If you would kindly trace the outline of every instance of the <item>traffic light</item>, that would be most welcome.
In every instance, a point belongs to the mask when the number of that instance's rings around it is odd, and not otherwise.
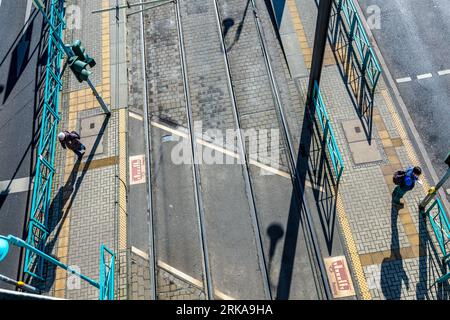
[[[69,59],[69,66],[73,72],[75,76],[79,82],[87,81],[89,76],[93,73],[85,68],[88,66],[88,63],[81,61],[76,57],[76,56]]]
[[[91,68],[95,66],[96,64],[95,60],[85,53],[85,48],[81,46],[81,42],[80,40],[76,40],[72,43],[71,47],[76,57],[77,55],[78,59],[88,64]]]
[[[85,52],[85,48],[81,46],[81,40],[75,40],[69,47],[71,48],[74,55],[70,57],[68,62],[69,66],[73,72],[79,82],[87,81],[92,72],[86,69],[88,65],[92,68],[97,64],[94,59],[88,56]]]

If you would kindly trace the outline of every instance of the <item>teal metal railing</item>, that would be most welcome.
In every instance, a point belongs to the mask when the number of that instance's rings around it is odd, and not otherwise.
[[[45,83],[43,105],[40,128],[39,142],[37,152],[37,160],[33,185],[33,191],[27,241],[27,243],[40,250],[44,249],[46,239],[49,233],[48,226],[48,215],[50,207],[53,176],[55,172],[54,161],[55,155],[56,133],[60,118],[58,114],[58,109],[60,100],[59,96],[62,88],[62,82],[61,63],[64,56],[64,51],[59,41],[62,37],[62,34],[65,27],[64,14],[64,0],[48,0],[47,5],[48,20],[45,21],[49,24],[48,28],[47,51],[47,64],[45,68]],[[43,270],[43,263],[42,259],[30,250],[26,250],[24,269],[25,273],[43,280],[42,274]]]
[[[450,278],[450,270],[448,273],[446,270],[450,261],[450,253],[447,247],[450,241],[450,224],[447,215],[443,206],[439,198],[436,198],[432,205],[427,209],[426,214],[431,224],[431,226],[438,242],[440,248],[443,255],[442,260],[443,266],[445,269],[444,275],[438,278],[437,282],[444,282]]]
[[[101,258],[100,265],[100,275],[99,286],[100,284],[99,290],[100,288],[99,300],[114,300],[114,275],[115,255],[113,252],[103,245],[101,245],[100,260]],[[109,255],[109,264],[105,258],[105,254]]]
[[[316,80],[314,87],[312,101],[314,105],[316,113],[318,119],[322,129],[323,139],[328,149],[336,177],[338,183],[344,170],[344,165],[341,154],[339,150],[329,118],[326,109],[318,84]]]
[[[0,234],[0,262],[5,259],[9,251],[9,245],[11,244],[21,248],[25,248],[49,263],[56,266],[60,267],[69,272],[76,275],[96,288],[99,289],[99,300],[114,300],[114,272],[115,254],[103,245],[101,245],[100,260],[100,271],[99,282],[98,282],[65,264],[32,245],[12,235],[4,236]],[[109,263],[106,262],[105,253],[109,254]]]
[[[379,63],[373,51],[353,0],[336,0],[337,15],[341,15],[342,12],[347,26],[347,33],[348,43],[353,46],[354,43],[361,66],[361,73],[368,78],[373,92],[374,92],[382,71]]]

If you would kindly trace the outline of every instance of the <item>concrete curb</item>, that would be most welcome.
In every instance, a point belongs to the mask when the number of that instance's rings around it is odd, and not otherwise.
[[[384,59],[375,38],[367,24],[367,22],[360,5],[357,0],[354,3],[370,41],[383,70],[383,77],[387,87],[394,97],[394,103],[402,121],[406,124],[405,128],[407,131],[408,135],[414,137],[411,141],[415,148],[419,150],[418,154],[425,164],[428,172],[432,179],[432,182],[435,186],[439,180],[439,178],[434,168],[418,132],[396,85],[394,80]],[[450,211],[450,204],[447,199],[447,196],[442,188],[439,193],[444,206],[449,213]]]

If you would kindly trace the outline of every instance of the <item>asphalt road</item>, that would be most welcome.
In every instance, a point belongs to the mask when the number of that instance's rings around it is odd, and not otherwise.
[[[443,175],[448,167],[442,162],[450,149],[450,58],[448,53],[450,49],[450,8],[448,0],[358,0],[367,18],[373,15],[373,11],[368,11],[369,6],[377,5],[381,10],[381,20],[380,29],[371,28],[374,36],[399,90],[427,152],[439,177]],[[450,188],[450,184],[448,182],[445,188]]]
[[[37,71],[42,20],[33,7],[31,0],[25,1],[0,1],[0,38],[2,42],[0,49],[0,234],[4,235],[11,234],[24,238],[24,225],[28,209],[27,204],[30,196],[32,169],[34,161],[32,154],[33,147],[34,113]],[[19,274],[20,251],[12,247],[6,259],[0,263],[0,273],[15,279]],[[0,288],[12,289],[10,286],[0,283]]]

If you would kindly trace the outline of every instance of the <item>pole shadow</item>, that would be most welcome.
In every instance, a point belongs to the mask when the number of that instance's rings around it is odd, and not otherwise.
[[[400,300],[402,291],[402,283],[404,282],[407,289],[409,289],[409,279],[404,269],[400,249],[398,233],[398,221],[399,209],[393,205],[391,207],[391,256],[383,259],[381,266],[380,286],[385,298],[388,300]]]
[[[293,271],[296,254],[304,254],[309,256],[317,297],[322,298],[327,298],[329,291],[327,276],[321,268],[322,260],[321,250],[317,242],[314,223],[314,219],[318,214],[322,227],[323,234],[327,244],[327,248],[331,253],[335,224],[335,200],[332,195],[331,188],[337,189],[336,182],[329,169],[329,161],[321,139],[314,134],[315,116],[315,110],[310,101],[306,101],[299,141],[299,150],[295,164],[291,163],[292,171],[295,175],[293,181],[293,193],[288,217],[286,235],[284,244],[276,299],[289,299],[292,282]],[[306,181],[308,177],[314,188],[313,193],[316,204],[311,210],[306,202],[306,192],[305,194]],[[305,252],[300,253],[296,252],[299,230],[303,232],[307,243]]]
[[[268,263],[268,267],[269,275],[272,269],[272,263],[278,242],[282,239],[284,235],[284,231],[282,226],[280,224],[276,223],[271,223],[267,229],[267,235],[269,236],[270,240],[269,259]],[[272,283],[271,286],[272,288]]]
[[[237,29],[234,35],[232,42],[226,49],[227,52],[231,51],[234,46],[239,40],[244,26],[245,20],[247,16],[247,12],[249,7],[250,0],[247,0],[246,6],[244,10],[244,13],[237,27]],[[227,18],[222,21],[223,29],[223,37],[226,43],[227,38],[226,37],[231,28],[235,25],[235,24],[234,20],[230,18]]]

